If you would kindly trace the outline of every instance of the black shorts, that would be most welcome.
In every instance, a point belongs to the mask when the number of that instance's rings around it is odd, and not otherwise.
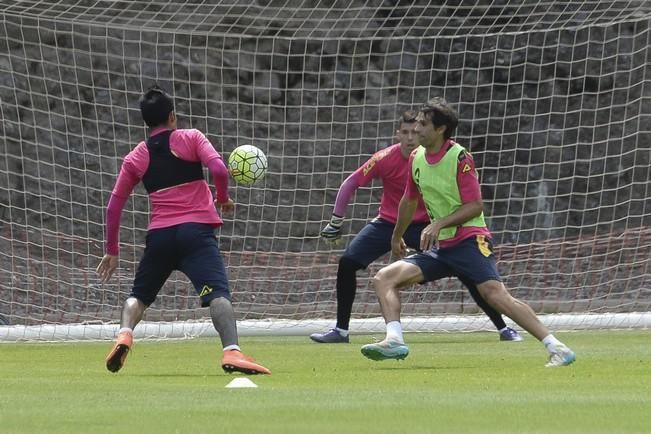
[[[174,270],[178,270],[184,273],[191,281],[202,302],[202,307],[208,306],[211,300],[218,297],[227,297],[230,301],[230,294],[227,275],[214,232],[212,225],[196,223],[185,223],[170,227],[150,230],[147,234],[144,254],[139,264],[130,296],[138,299],[146,305],[153,303],[159,291]]]
[[[402,260],[418,265],[424,276],[424,282],[429,282],[448,277],[459,277],[462,281],[476,284],[480,284],[489,280],[501,281],[501,277],[497,269],[495,256],[493,252],[492,240],[480,235],[468,238],[451,247],[431,250],[406,257]]]
[[[358,234],[353,239],[342,255],[365,267],[385,254],[391,251],[391,239],[395,225],[383,219],[377,218],[366,224]],[[408,226],[403,237],[407,246],[420,251],[420,238],[422,230],[430,223],[413,223]]]

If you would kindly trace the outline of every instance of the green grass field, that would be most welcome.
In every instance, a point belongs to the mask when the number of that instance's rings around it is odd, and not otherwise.
[[[359,346],[373,341],[374,336],[354,336],[350,345],[323,345],[312,343],[305,337],[242,338],[243,349],[274,371],[272,376],[249,377],[260,387],[256,389],[225,389],[234,376],[221,372],[217,338],[182,341],[137,341],[122,372],[113,375],[104,368],[104,358],[110,346],[109,342],[57,344],[0,344],[0,433],[322,433],[554,433],[651,433],[651,331],[619,331],[615,332],[581,332],[556,334],[577,352],[577,363],[567,368],[545,369],[546,351],[529,335],[523,343],[500,343],[495,333],[439,334],[406,334],[411,353],[405,361],[372,362],[361,356]]]

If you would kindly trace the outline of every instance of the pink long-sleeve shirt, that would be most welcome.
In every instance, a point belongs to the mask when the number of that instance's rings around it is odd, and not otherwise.
[[[381,179],[383,188],[378,215],[382,219],[394,224],[396,224],[399,204],[403,194],[407,180],[411,178],[409,159],[404,157],[400,151],[400,144],[396,144],[377,152],[368,160],[348,177],[341,186],[335,201],[334,214],[340,217],[344,217],[348,205],[353,194],[359,187],[368,185],[374,179]],[[429,220],[424,204],[420,200],[412,222],[418,223],[428,222]]]
[[[457,183],[462,204],[473,202],[482,199],[479,181],[474,161],[470,153],[464,152],[463,157],[458,161],[457,172]],[[491,234],[488,228],[474,227],[459,227],[455,236],[446,240],[441,240],[439,246],[442,248],[450,247],[457,244],[467,238],[478,235],[482,235],[489,238]],[[413,160],[415,153],[412,153],[409,160],[409,171],[410,175],[404,193],[409,199],[421,199],[420,193],[416,184],[411,175],[411,169]],[[436,164],[444,157],[448,149],[454,143],[450,138],[444,144],[440,150],[434,154],[425,153],[426,161],[430,164]]]
[[[213,196],[208,184],[205,180],[198,180],[156,191],[149,195],[151,213],[148,230],[168,227],[189,222],[210,224],[216,227],[224,223],[215,208]],[[149,153],[145,141],[138,144],[125,158],[108,203],[106,215],[106,253],[112,255],[119,254],[119,230],[122,211],[126,202],[137,184],[141,181],[149,166]],[[228,171],[222,158],[204,134],[195,129],[175,129],[170,136],[170,151],[179,159],[195,162],[200,162],[209,169],[216,187],[216,199],[220,204],[229,200],[228,189]],[[165,132],[165,127],[152,130],[150,136]]]

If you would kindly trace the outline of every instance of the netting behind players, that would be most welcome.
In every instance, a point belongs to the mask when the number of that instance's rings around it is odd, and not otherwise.
[[[319,229],[329,218],[337,189],[346,176],[376,151],[391,144],[398,115],[434,96],[444,96],[459,109],[461,120],[456,139],[472,151],[480,171],[487,217],[494,235],[505,283],[538,312],[584,314],[569,327],[580,328],[594,314],[621,314],[622,322],[595,321],[598,327],[649,326],[632,313],[649,311],[651,304],[651,209],[650,192],[651,114],[650,37],[651,7],[645,1],[525,1],[516,7],[491,1],[429,2],[345,1],[249,2],[233,0],[229,2],[80,1],[65,5],[54,1],[2,2],[0,33],[0,138],[0,319],[13,325],[35,327],[64,324],[115,324],[143,246],[148,210],[144,189],[138,189],[122,215],[121,268],[110,284],[100,286],[94,270],[103,252],[104,209],[123,156],[145,135],[136,100],[155,81],[173,94],[181,126],[202,129],[224,156],[241,144],[253,144],[267,152],[270,168],[265,180],[251,188],[231,187],[238,211],[219,232],[220,245],[227,261],[235,304],[241,319],[273,324],[304,320],[309,327],[335,318],[334,284],[339,250],[332,250],[318,238]],[[403,295],[404,316],[438,318],[445,328],[488,327],[466,291],[452,280],[406,290]],[[186,278],[174,274],[144,318],[151,323],[190,324],[207,318]],[[352,236],[376,213],[381,185],[359,190],[348,210],[345,232]],[[380,310],[367,278],[390,259],[386,257],[359,275],[359,288],[353,315],[355,319],[376,318]]]

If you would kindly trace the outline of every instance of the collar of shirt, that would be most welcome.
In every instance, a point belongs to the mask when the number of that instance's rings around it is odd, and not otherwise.
[[[149,137],[151,137],[161,133],[169,130],[169,128],[165,127],[157,127],[153,129],[152,129],[149,135]]]
[[[439,162],[443,157],[454,142],[452,139],[447,139],[444,143],[440,150],[434,154],[425,153],[426,161],[430,164],[435,164]]]

